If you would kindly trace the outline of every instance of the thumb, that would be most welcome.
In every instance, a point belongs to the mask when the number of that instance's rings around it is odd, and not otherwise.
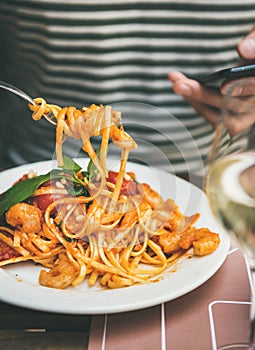
[[[253,28],[253,29],[248,35],[244,37],[238,45],[238,47],[237,49],[240,56],[245,59],[255,59],[255,28]]]

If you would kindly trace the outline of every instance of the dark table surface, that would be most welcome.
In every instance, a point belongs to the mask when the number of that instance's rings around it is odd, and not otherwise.
[[[91,317],[87,315],[79,315],[61,314],[42,312],[36,311],[14,306],[0,302],[0,349],[11,350],[54,350],[58,349],[65,350],[83,350],[87,348]]]

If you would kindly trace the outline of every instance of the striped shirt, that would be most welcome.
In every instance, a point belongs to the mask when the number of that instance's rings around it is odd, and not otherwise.
[[[122,112],[123,123],[126,129],[137,141],[139,149],[131,154],[132,160],[144,163],[178,173],[187,173],[201,169],[202,161],[206,157],[211,140],[212,127],[187,104],[183,98],[173,93],[171,85],[167,78],[168,73],[175,70],[199,77],[219,69],[238,64],[239,58],[236,49],[238,42],[254,27],[255,17],[255,0],[136,0],[0,0],[0,49],[1,79],[20,87],[34,97],[41,96],[49,102],[62,106],[73,105],[79,107],[93,103],[100,104],[109,104]],[[0,119],[1,141],[4,145],[1,149],[2,162],[8,166],[34,161],[52,158],[54,151],[54,128],[45,121],[37,123],[31,121],[31,114],[24,103],[7,93],[1,93],[1,115]],[[65,152],[73,157],[79,154],[80,145],[69,139],[65,147]],[[110,146],[110,154],[116,154],[114,147]]]

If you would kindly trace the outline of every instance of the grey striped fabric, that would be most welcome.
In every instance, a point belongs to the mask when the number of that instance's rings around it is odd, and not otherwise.
[[[95,103],[109,104],[122,111],[124,125],[138,143],[140,149],[132,155],[132,160],[142,162],[177,173],[195,171],[202,166],[201,159],[206,157],[211,139],[212,129],[181,97],[174,94],[166,75],[173,70],[179,70],[198,77],[216,70],[237,64],[239,60],[236,47],[241,38],[251,30],[255,21],[255,0],[151,0],[110,0],[12,0],[6,1],[0,0],[0,58],[1,70],[0,79],[5,80],[24,89],[34,97],[42,96],[50,103],[80,106]],[[7,166],[51,158],[54,152],[54,129],[44,121],[37,124],[31,121],[31,115],[24,103],[9,94],[1,93],[1,140],[4,145],[1,149],[2,160]],[[64,149],[67,154],[74,156],[79,153],[80,145],[70,140]],[[115,155],[115,149],[111,145],[110,152]]]

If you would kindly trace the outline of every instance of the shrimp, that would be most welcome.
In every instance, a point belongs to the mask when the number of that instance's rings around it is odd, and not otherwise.
[[[149,203],[153,210],[154,209],[158,206],[158,205],[163,203],[163,201],[161,198],[160,194],[151,188],[148,184],[144,183],[142,183],[137,185],[139,191],[143,197],[143,201],[144,200]]]
[[[179,241],[181,237],[181,234],[178,232],[170,232],[162,228],[160,231],[162,232],[159,237],[159,245],[163,247],[163,249],[164,253],[169,254],[181,249],[180,244],[179,246]]]
[[[110,131],[110,136],[112,140],[116,145],[117,146],[121,148],[133,149],[137,149],[137,145],[130,135],[128,135],[122,128],[118,128],[116,125],[112,125]]]
[[[178,243],[180,247],[186,250],[192,245],[193,245],[193,249],[194,255],[197,255],[202,256],[210,254],[216,250],[220,243],[220,239],[218,234],[215,233],[206,228],[200,228],[202,229],[191,230],[182,236]]]
[[[64,289],[71,285],[72,283],[76,278],[78,274],[77,270],[75,268],[69,261],[66,255],[64,254],[59,254],[58,260],[54,266],[48,271],[43,270],[40,272],[39,279],[39,283],[43,286],[45,286],[51,288]]]
[[[137,210],[136,208],[132,210],[127,212],[126,212],[121,222],[120,228],[126,228],[131,227],[137,223],[139,219]],[[147,202],[143,201],[138,205],[140,214],[140,218],[143,219],[147,217],[151,214],[151,207]]]
[[[180,249],[188,250],[193,245],[193,251],[194,255],[204,256],[210,254],[216,250],[219,245],[220,241],[219,235],[210,231],[210,230],[206,228],[196,229],[193,227],[189,227],[186,231],[182,232],[176,231],[178,232],[169,232],[165,229],[161,229],[162,233],[159,237],[159,243],[163,248],[164,252],[168,254],[176,251]]]
[[[17,203],[8,210],[6,214],[6,220],[9,225],[20,228],[20,230],[26,233],[39,233],[41,229],[41,227],[42,213],[40,209],[32,205],[25,203]]]
[[[220,243],[220,239],[218,234],[211,232],[207,229],[202,229],[197,231],[195,237],[195,241],[193,242],[194,254],[197,255],[201,256],[205,255],[210,254],[216,250]]]

